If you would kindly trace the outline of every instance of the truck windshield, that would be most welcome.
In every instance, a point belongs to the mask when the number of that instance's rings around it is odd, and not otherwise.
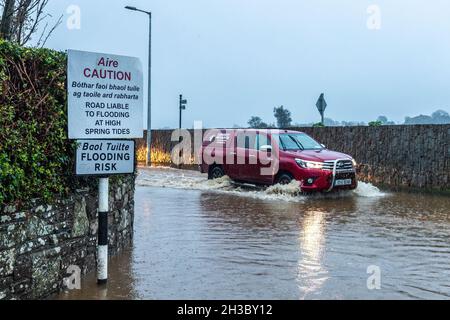
[[[293,134],[288,133],[286,134],[273,134],[273,138],[279,142],[280,147],[284,150],[320,150],[324,147],[314,140],[314,139],[303,133]]]

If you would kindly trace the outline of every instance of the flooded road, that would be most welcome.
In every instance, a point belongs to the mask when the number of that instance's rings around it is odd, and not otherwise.
[[[212,182],[199,173],[169,169],[155,169],[141,172],[137,184],[136,194],[134,247],[111,261],[108,288],[101,290],[96,287],[95,273],[89,276],[82,282],[82,290],[61,294],[58,299],[382,299],[450,299],[450,197],[399,193],[384,193],[369,184],[361,184],[358,190],[337,195],[305,197],[297,194],[293,186],[275,187],[264,190],[235,186],[226,178]],[[368,287],[369,270],[380,270],[381,289],[371,291]]]

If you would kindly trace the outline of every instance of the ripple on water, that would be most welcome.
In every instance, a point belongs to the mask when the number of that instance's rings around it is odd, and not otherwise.
[[[387,196],[370,184],[360,183],[358,191],[306,197],[298,194],[298,185],[278,186],[261,189],[249,186],[236,186],[227,177],[209,182],[205,176],[193,171],[166,169],[141,170],[137,183],[135,199],[134,247],[132,255],[125,256],[110,265],[111,279],[120,285],[116,285],[112,281],[107,293],[108,297],[136,297],[148,299],[313,299],[371,299],[448,298],[450,294],[450,270],[447,265],[450,260],[450,198],[392,192]],[[379,266],[381,273],[381,290],[367,290],[368,266]],[[77,297],[86,298],[99,296],[94,273],[91,284],[83,284],[83,291]]]

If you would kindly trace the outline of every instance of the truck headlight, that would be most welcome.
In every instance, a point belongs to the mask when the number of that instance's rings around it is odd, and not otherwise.
[[[322,169],[323,167],[323,163],[318,162],[308,161],[300,159],[295,159],[296,163],[301,167],[305,169]]]
[[[352,158],[352,163],[355,168],[357,167],[357,163],[355,159]]]

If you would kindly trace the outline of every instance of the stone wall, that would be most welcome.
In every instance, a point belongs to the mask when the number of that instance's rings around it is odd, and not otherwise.
[[[96,269],[97,223],[97,190],[79,190],[67,199],[60,200],[51,205],[42,204],[37,200],[32,201],[28,209],[20,209],[14,206],[7,206],[0,209],[0,299],[36,299],[45,298],[60,291],[63,287],[63,279],[68,276],[66,273],[69,266],[75,265],[81,268],[83,275]],[[134,177],[127,177],[122,179],[114,177],[110,186],[109,245],[110,254],[114,255],[131,244],[133,232],[134,204]]]
[[[354,127],[301,128],[292,129],[306,132],[330,149],[343,152],[352,155],[361,164],[359,176],[360,180],[393,188],[416,189],[425,190],[450,191],[450,125],[415,125],[411,126]],[[169,153],[174,145],[171,141],[171,130],[155,130],[153,134],[153,149],[162,152]],[[145,140],[138,140],[137,147],[141,148],[145,147]]]
[[[336,150],[352,155],[361,165],[359,178],[363,181],[394,188],[450,191],[450,125],[415,125],[411,126],[354,127],[335,127],[322,129],[318,128],[302,128],[302,130],[328,146],[328,148]]]

